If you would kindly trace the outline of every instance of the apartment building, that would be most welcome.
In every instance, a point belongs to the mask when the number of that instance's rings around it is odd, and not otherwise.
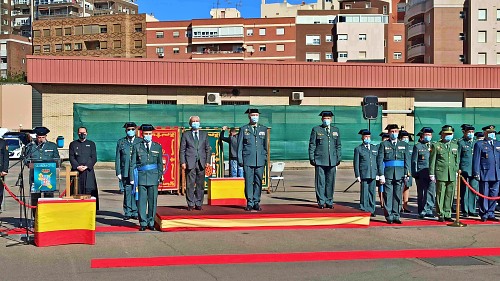
[[[23,76],[26,72],[26,56],[30,54],[32,50],[32,46],[28,39],[28,38],[22,36],[9,34],[2,34],[0,37],[0,78],[5,79],[11,77]]]
[[[176,21],[148,22],[146,27],[147,47],[147,54],[148,58],[211,60],[227,59],[232,60],[295,60],[296,40],[295,18],[277,18],[269,19],[255,18],[251,19],[235,18],[216,18],[212,19],[197,19],[189,21]]]
[[[478,1],[471,0],[473,1],[467,1],[464,14],[466,26],[466,32],[461,36],[467,44],[464,50],[464,55],[463,59],[465,63],[472,64],[477,64],[500,65],[500,0]]]
[[[339,10],[341,0],[319,0],[315,3],[305,3],[305,1],[299,4],[291,4],[286,0],[279,3],[266,3],[266,0],[262,0],[261,7],[261,18],[267,18],[290,17],[297,17],[298,11],[325,10]]]
[[[117,57],[138,58],[146,56],[146,36],[145,32],[147,15],[143,14],[118,14],[116,15],[107,15],[88,17],[67,18],[38,20],[34,22],[33,27],[33,51],[35,55],[81,56]]]
[[[336,61],[333,54],[334,38],[333,27],[338,15],[338,10],[331,11],[323,10],[300,10],[296,18],[296,47],[297,45],[296,58],[297,61],[317,62],[331,62]]]

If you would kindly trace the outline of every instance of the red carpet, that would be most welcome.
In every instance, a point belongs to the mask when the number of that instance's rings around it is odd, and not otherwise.
[[[423,258],[465,257],[466,256],[500,256],[500,248],[460,248],[456,249],[420,249],[398,250],[358,251],[328,252],[281,253],[243,254],[221,255],[187,256],[171,256],[157,257],[125,258],[91,259],[91,268],[105,268],[138,267],[173,266],[184,266],[206,264],[234,264],[267,263],[304,262],[325,261],[360,260]]]

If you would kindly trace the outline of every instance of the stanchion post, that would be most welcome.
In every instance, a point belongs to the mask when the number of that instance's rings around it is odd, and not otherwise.
[[[461,171],[458,171],[457,175],[456,188],[457,195],[456,200],[456,218],[454,222],[449,224],[448,225],[448,226],[457,227],[463,227],[468,226],[465,224],[460,222],[460,182],[462,177],[461,176]]]

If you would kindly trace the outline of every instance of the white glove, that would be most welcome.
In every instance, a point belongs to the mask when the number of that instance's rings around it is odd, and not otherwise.
[[[478,181],[480,181],[480,177],[481,176],[477,175],[473,177]]]
[[[429,177],[432,182],[436,182],[436,179],[434,175],[430,175]]]
[[[133,185],[134,183],[134,181],[130,181],[130,184]]]
[[[408,182],[409,178],[406,174],[404,177],[404,181],[407,182]]]
[[[379,180],[381,184],[385,184],[385,175],[381,175],[380,177],[379,175]]]
[[[355,179],[359,182],[361,182],[361,178],[359,177],[358,177]]]
[[[116,177],[121,181],[122,179],[122,175],[121,174]]]
[[[380,178],[377,174],[376,179],[377,181],[381,179]]]

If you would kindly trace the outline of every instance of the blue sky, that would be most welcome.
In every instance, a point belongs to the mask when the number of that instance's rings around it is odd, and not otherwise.
[[[217,4],[217,0],[137,0],[136,2],[139,6],[139,13],[153,13],[156,18],[162,21],[175,20],[184,20],[206,18],[210,18],[210,9],[215,8]],[[219,0],[219,7],[235,7],[237,3],[241,3],[241,7],[239,8],[244,18],[260,18],[260,8],[261,0]],[[302,2],[302,0],[288,0],[288,3],[293,4],[298,4]],[[276,3],[283,2],[283,0],[267,0],[266,3]],[[306,3],[317,2],[314,0],[305,0]]]

